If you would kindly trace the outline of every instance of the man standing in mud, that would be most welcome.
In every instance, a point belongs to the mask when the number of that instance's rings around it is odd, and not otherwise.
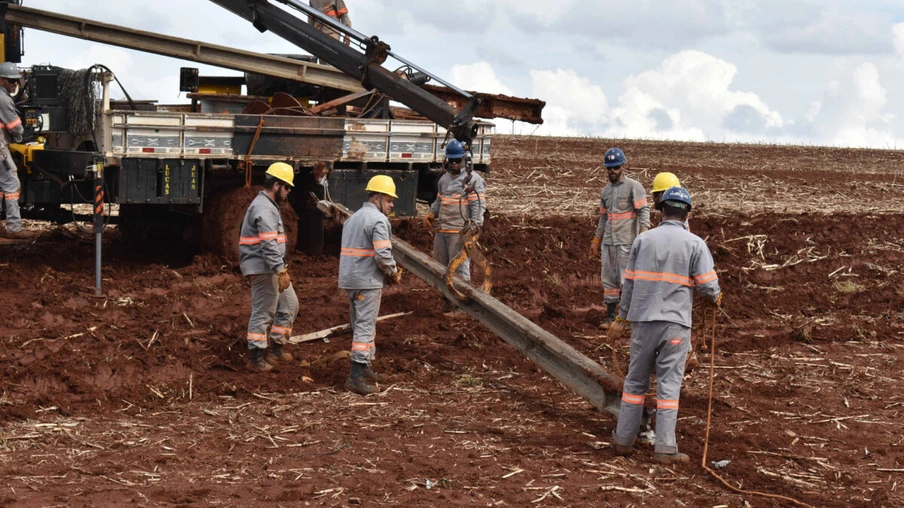
[[[619,315],[609,329],[607,339],[612,343],[623,336],[628,322],[632,325],[629,369],[625,378],[621,405],[613,443],[615,453],[622,456],[631,454],[641,421],[644,399],[650,385],[651,375],[655,372],[657,379],[656,435],[654,461],[662,463],[688,462],[688,455],[678,452],[675,429],[686,358],[691,348],[691,320],[694,289],[713,305],[719,306],[722,296],[710,251],[702,239],[686,230],[685,221],[691,209],[691,196],[683,187],[673,187],[663,192],[661,204],[662,222],[654,229],[638,236],[631,247],[619,309]]]
[[[600,199],[598,226],[590,246],[589,253],[591,258],[601,257],[601,277],[607,309],[607,315],[600,328],[606,329],[614,321],[624,279],[624,272],[631,246],[637,236],[650,228],[650,214],[645,191],[640,183],[623,175],[626,158],[624,152],[618,148],[611,148],[604,154],[604,164],[607,169],[609,182],[602,191]]]
[[[23,230],[19,204],[21,184],[18,178],[18,170],[9,150],[10,142],[22,143],[24,131],[21,119],[12,98],[19,90],[21,76],[14,62],[6,62],[0,65],[0,125],[0,187],[0,198],[4,201],[6,212],[6,222],[5,237],[13,239],[27,239],[35,237],[36,233]]]
[[[401,268],[397,267],[392,253],[391,226],[387,216],[391,213],[397,196],[395,183],[390,176],[378,175],[371,178],[366,188],[368,199],[343,225],[340,258],[338,287],[346,291],[350,306],[350,322],[353,330],[350,373],[345,385],[347,390],[363,395],[371,394],[377,391],[370,383],[381,381],[371,366],[375,355],[375,345],[374,341],[384,281],[388,278],[390,282],[397,284],[401,281]]]
[[[487,208],[485,195],[486,185],[482,177],[468,167],[467,152],[463,143],[453,139],[447,145],[445,151],[445,172],[439,179],[436,197],[424,219],[425,226],[431,230],[436,229],[433,251],[433,258],[447,267],[455,257],[460,253],[464,246],[460,231],[470,224],[479,228],[483,226],[483,219]],[[466,281],[470,281],[470,260],[466,259],[456,270],[456,274]],[[446,300],[443,311],[447,313],[454,311],[454,306]]]
[[[247,340],[250,359],[248,368],[254,371],[270,371],[273,364],[292,362],[293,356],[282,349],[290,336],[298,310],[298,299],[291,282],[286,263],[286,236],[279,205],[286,200],[294,181],[294,169],[286,163],[276,162],[268,168],[263,190],[255,197],[245,214],[242,226],[239,249],[241,273],[248,278],[251,284],[252,309],[247,332]]]

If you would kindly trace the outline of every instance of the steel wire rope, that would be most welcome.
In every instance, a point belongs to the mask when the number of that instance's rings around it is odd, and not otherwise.
[[[738,493],[788,501],[798,506],[809,508],[814,508],[813,506],[789,497],[776,494],[772,494],[756,491],[751,491],[738,488],[730,484],[707,465],[707,458],[711,425],[712,409],[714,386],[715,353],[716,349],[715,344],[716,318],[719,307],[711,307],[712,314],[710,355],[710,378],[707,416],[705,432],[704,446],[701,463],[701,466],[715,478],[731,490]],[[706,311],[704,308],[704,324],[706,320]]]

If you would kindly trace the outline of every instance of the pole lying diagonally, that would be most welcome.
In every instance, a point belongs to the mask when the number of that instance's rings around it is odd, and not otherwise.
[[[505,342],[515,348],[548,373],[599,410],[617,419],[620,403],[621,380],[606,371],[598,364],[546,330],[516,312],[495,298],[475,288],[456,277],[455,286],[470,299],[463,301],[453,296],[446,285],[445,276],[446,267],[432,259],[403,240],[393,237],[392,242],[395,261],[414,275],[426,282],[465,312],[485,325]],[[323,212],[343,221],[352,213],[343,205],[321,201],[318,206]]]

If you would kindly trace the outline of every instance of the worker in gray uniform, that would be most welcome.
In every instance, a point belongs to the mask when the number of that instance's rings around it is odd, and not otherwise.
[[[350,373],[345,386],[350,391],[364,395],[377,391],[370,383],[381,380],[371,366],[376,352],[374,340],[383,287],[386,278],[396,284],[400,282],[402,273],[393,258],[391,238],[391,225],[387,216],[391,213],[396,197],[396,187],[391,177],[384,175],[378,175],[371,178],[365,190],[368,194],[367,201],[343,224],[340,258],[338,287],[346,291],[350,306],[350,322],[353,330]]]
[[[626,160],[624,152],[618,148],[611,148],[604,154],[604,164],[607,169],[609,182],[601,192],[599,211],[600,215],[597,228],[589,252],[591,258],[601,256],[601,279],[604,291],[604,298],[607,308],[607,315],[600,328],[606,329],[615,319],[624,278],[624,272],[631,246],[637,236],[650,228],[650,212],[645,190],[639,182],[624,175]]]
[[[14,62],[6,62],[0,65],[0,85],[3,89],[0,93],[0,144],[0,192],[6,208],[6,226],[5,237],[16,239],[26,239],[34,237],[36,233],[23,230],[19,204],[21,186],[18,177],[18,170],[9,150],[10,141],[20,143],[23,139],[24,130],[21,119],[15,106],[12,96],[18,93],[21,76]]]
[[[675,429],[686,358],[691,349],[691,321],[694,287],[711,305],[720,306],[722,296],[710,251],[704,241],[687,230],[685,220],[692,207],[690,195],[683,187],[673,187],[664,191],[660,205],[663,220],[656,228],[638,236],[631,248],[617,318],[609,329],[608,340],[613,343],[620,338],[629,321],[632,329],[629,368],[625,379],[617,427],[612,445],[617,456],[630,454],[641,423],[645,395],[650,387],[651,375],[655,371],[657,382],[656,394],[657,399],[654,460],[661,463],[688,462],[688,455],[678,452]]]
[[[485,193],[486,184],[483,178],[468,167],[467,154],[464,144],[457,140],[450,140],[445,149],[445,173],[440,177],[437,187],[437,195],[424,219],[424,224],[431,230],[436,229],[433,251],[434,259],[446,266],[462,251],[463,244],[460,232],[467,224],[482,228],[484,215],[487,208]],[[460,264],[455,273],[466,281],[470,281],[470,259]],[[443,311],[450,311],[454,308],[449,301]]]
[[[292,362],[293,356],[282,349],[288,341],[298,310],[298,301],[286,264],[286,249],[287,239],[279,207],[280,203],[284,202],[294,184],[294,169],[286,163],[276,162],[268,168],[263,190],[256,196],[247,210],[241,227],[239,251],[241,273],[250,280],[251,287],[252,309],[247,332],[247,340],[250,359],[248,368],[255,371],[270,371],[275,364]]]

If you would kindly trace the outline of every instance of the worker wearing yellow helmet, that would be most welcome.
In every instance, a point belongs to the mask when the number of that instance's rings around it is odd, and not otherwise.
[[[652,194],[654,202],[654,208],[658,210],[661,197],[664,191],[672,187],[681,187],[681,184],[677,176],[670,172],[660,172],[655,177],[653,181]]]
[[[375,351],[376,322],[379,311],[383,286],[386,281],[399,284],[402,274],[393,257],[391,225],[388,218],[394,206],[394,199],[398,198],[394,181],[388,175],[377,175],[371,178],[366,188],[367,200],[343,225],[339,269],[338,287],[346,291],[350,306],[350,321],[353,330],[350,373],[345,386],[350,391],[364,395],[376,392],[376,388],[370,384],[381,380],[372,367]]]
[[[294,183],[294,168],[287,163],[278,162],[271,165],[266,172],[263,190],[256,196],[247,210],[242,224],[239,244],[240,266],[243,275],[249,279],[251,285],[252,309],[247,332],[247,340],[250,359],[248,368],[255,371],[270,371],[273,364],[288,363],[293,360],[292,355],[283,351],[283,347],[289,339],[298,309],[298,301],[287,269],[286,254],[287,239],[280,211],[280,204],[285,201]]]

